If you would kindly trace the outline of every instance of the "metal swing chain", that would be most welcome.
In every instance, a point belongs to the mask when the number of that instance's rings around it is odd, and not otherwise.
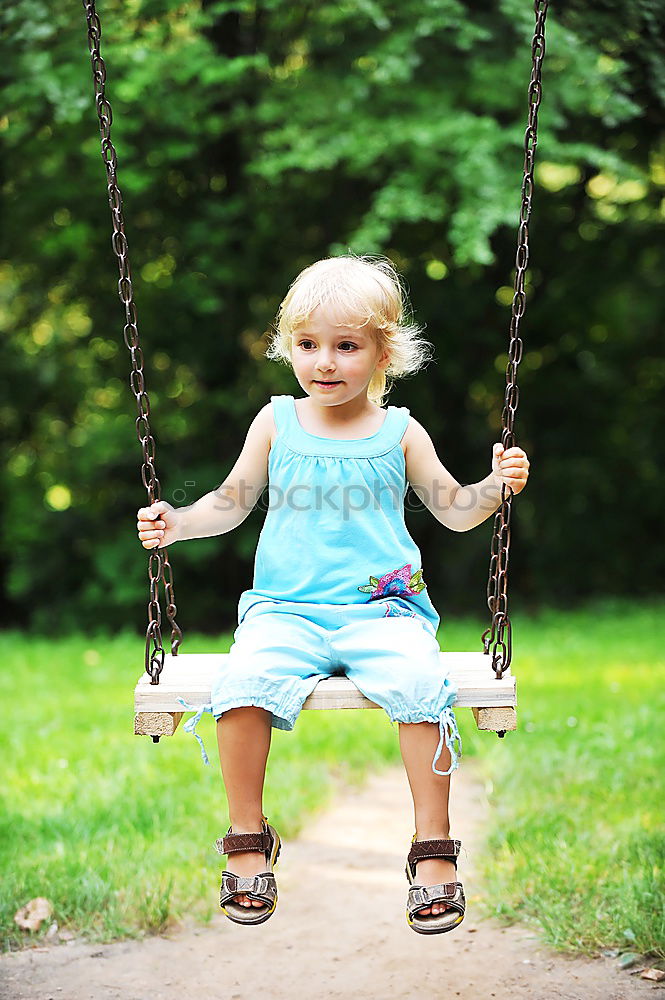
[[[117,183],[117,155],[111,139],[112,109],[105,95],[106,67],[100,51],[101,25],[93,0],[83,0],[88,32],[88,45],[91,57],[96,105],[100,128],[102,159],[107,173],[109,202],[113,223],[112,246],[118,260],[120,278],[118,284],[120,300],[125,307],[126,321],[123,331],[124,341],[130,353],[132,368],[128,381],[136,399],[138,414],[135,422],[137,435],[143,451],[142,482],[147,491],[149,505],[161,499],[161,486],[155,470],[155,442],[151,433],[149,421],[150,408],[143,370],[143,355],[139,340],[136,306],[134,302],[127,239],[125,235],[121,193]],[[171,653],[176,656],[182,637],[182,632],[176,622],[176,607],[172,571],[166,549],[153,549],[150,554],[148,565],[149,586],[148,617],[145,650],[145,668],[151,679],[151,684],[158,684],[165,658],[161,630],[162,621],[158,587],[160,578],[164,583],[167,605],[166,612],[172,627],[171,638]]]
[[[517,383],[517,369],[522,357],[523,343],[519,335],[520,321],[525,312],[526,302],[524,279],[529,259],[528,226],[531,214],[534,166],[537,143],[537,119],[542,94],[541,73],[545,50],[545,24],[549,0],[535,0],[534,7],[536,19],[532,44],[532,72],[528,91],[529,113],[524,142],[525,155],[516,264],[504,402],[501,443],[506,450],[515,444],[513,426],[519,400],[519,389]],[[502,483],[501,492],[501,503],[495,515],[487,592],[488,607],[492,614],[491,625],[481,636],[487,654],[492,643],[492,666],[499,680],[510,665],[512,654],[512,627],[508,612],[508,571],[510,538],[512,489]]]

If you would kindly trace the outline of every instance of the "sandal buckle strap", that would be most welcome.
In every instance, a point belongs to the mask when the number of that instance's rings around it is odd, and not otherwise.
[[[225,872],[223,875],[224,888],[233,894],[249,892],[264,893],[268,891],[268,880],[266,876],[259,875],[244,877],[229,875]]]
[[[456,840],[441,839],[435,840],[416,841],[412,843],[408,857],[409,864],[427,858],[439,858],[452,861],[456,865],[456,860],[460,852],[461,846],[461,840]]]
[[[454,899],[458,892],[458,887],[462,883],[442,883],[436,885],[411,887],[409,894],[414,900],[418,901],[422,905],[426,905],[431,902],[435,902],[438,900],[445,900]]]
[[[232,873],[223,872],[220,894],[220,905],[222,906],[236,895],[246,893],[252,898],[271,905],[276,901],[277,893],[277,887],[274,875],[268,873],[247,877],[236,876]]]
[[[228,833],[225,837],[217,839],[215,843],[216,850],[221,854],[228,854],[255,851],[266,853],[270,852],[272,845],[272,837],[269,832],[263,832],[259,833],[252,833],[236,834]]]
[[[466,902],[462,883],[444,883],[427,887],[421,886],[411,887],[408,894],[407,908],[410,915],[414,916],[421,909],[437,902],[446,902],[450,908],[454,909],[463,915],[466,907]]]

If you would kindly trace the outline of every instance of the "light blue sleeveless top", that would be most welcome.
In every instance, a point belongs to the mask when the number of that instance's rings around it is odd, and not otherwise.
[[[253,605],[264,600],[326,604],[362,604],[391,598],[389,613],[421,614],[436,631],[441,620],[430,599],[422,573],[421,553],[405,527],[404,500],[407,489],[405,457],[400,443],[411,417],[407,407],[388,406],[382,427],[370,437],[346,440],[324,438],[305,431],[298,419],[293,395],[271,396],[277,435],[269,454],[268,473],[269,506],[255,553],[253,588],[242,593],[238,606],[238,624]]]

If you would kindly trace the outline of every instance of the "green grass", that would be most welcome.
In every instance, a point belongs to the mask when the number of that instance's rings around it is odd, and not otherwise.
[[[534,921],[553,945],[576,952],[614,946],[664,954],[664,884],[663,782],[665,750],[660,733],[663,710],[663,659],[660,646],[665,603],[600,602],[574,613],[546,612],[534,619],[514,614],[514,668],[519,674],[519,730],[502,740],[475,731],[470,711],[458,711],[465,757],[481,756],[493,807],[482,906],[500,918]],[[206,922],[215,912],[220,859],[212,845],[229,824],[217,760],[213,719],[204,715],[199,727],[213,766],[202,767],[197,742],[182,731],[158,744],[132,735],[132,688],[142,669],[142,639],[128,635],[50,641],[4,632],[6,723],[0,746],[5,769],[0,820],[0,920],[4,949],[18,947],[27,937],[12,921],[17,909],[36,895],[51,899],[58,925],[100,941],[162,930],[189,913]],[[274,732],[266,785],[265,812],[286,840],[294,836],[312,812],[324,806],[341,783],[360,783],[368,772],[400,760],[397,733],[383,712],[304,712],[292,733]],[[439,636],[443,649],[477,648],[486,622],[446,620]],[[186,637],[185,651],[229,649],[231,633],[216,640]]]
[[[104,638],[77,637],[53,641],[4,632],[5,692],[11,721],[0,738],[0,754],[5,765],[0,816],[0,921],[4,949],[17,947],[26,937],[12,921],[16,910],[37,895],[51,899],[57,924],[98,940],[162,930],[188,913],[208,921],[217,910],[218,876],[222,860],[212,845],[229,828],[226,802],[217,759],[214,721],[206,714],[199,725],[212,765],[204,768],[195,738],[182,731],[156,745],[149,739],[133,737],[133,687],[143,668],[142,638],[127,635]],[[399,759],[397,732],[382,712],[304,712],[292,733],[274,731],[266,785],[265,811],[284,839],[293,837],[311,812],[324,806],[340,783],[359,783],[367,772]],[[231,634],[215,639],[188,637],[184,648],[190,652],[230,648]]]
[[[519,681],[518,707],[519,731],[506,737],[496,755],[487,745],[482,748],[494,810],[486,864],[486,906],[494,915],[524,919],[542,927],[546,941],[558,948],[589,953],[610,946],[665,956],[665,753],[663,718],[665,710],[665,601],[643,604],[603,600],[575,613],[548,611],[534,620],[518,620],[513,658]]]

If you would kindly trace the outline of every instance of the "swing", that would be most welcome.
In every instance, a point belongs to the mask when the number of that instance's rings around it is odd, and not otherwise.
[[[167,549],[150,550],[148,568],[149,584],[148,619],[145,642],[145,671],[135,687],[135,735],[150,735],[154,742],[175,732],[183,714],[179,697],[197,708],[209,702],[212,678],[228,653],[178,654],[183,633],[177,623],[173,576]],[[440,653],[442,669],[448,670],[459,689],[454,707],[471,707],[479,729],[497,732],[499,737],[516,728],[516,682],[510,670],[512,655],[512,627],[508,612],[508,572],[512,490],[503,483],[492,536],[487,594],[491,623],[481,636],[482,651]],[[150,407],[146,389],[122,207],[122,197],[117,182],[117,155],[111,140],[112,109],[105,94],[106,68],[100,52],[101,26],[94,0],[83,0],[91,59],[97,112],[100,126],[102,159],[107,173],[107,188],[113,223],[112,246],[118,260],[120,278],[117,286],[127,319],[122,333],[132,361],[129,383],[137,402],[136,432],[144,454],[141,475],[150,506],[162,496],[155,468],[155,443],[149,424]],[[528,227],[531,211],[538,111],[542,94],[541,72],[545,51],[545,22],[549,0],[534,0],[536,22],[532,43],[532,70],[528,93],[529,115],[524,141],[525,158],[504,401],[501,442],[506,450],[515,444],[513,427],[519,399],[517,368],[522,357],[523,343],[518,334],[526,303],[524,280],[529,258]],[[335,676],[321,679],[302,707],[306,709],[355,709],[380,707],[366,699],[348,678]],[[166,654],[162,644],[162,617],[158,589],[160,579],[164,587],[167,616],[171,625],[171,654]],[[491,667],[488,656],[492,647]]]

